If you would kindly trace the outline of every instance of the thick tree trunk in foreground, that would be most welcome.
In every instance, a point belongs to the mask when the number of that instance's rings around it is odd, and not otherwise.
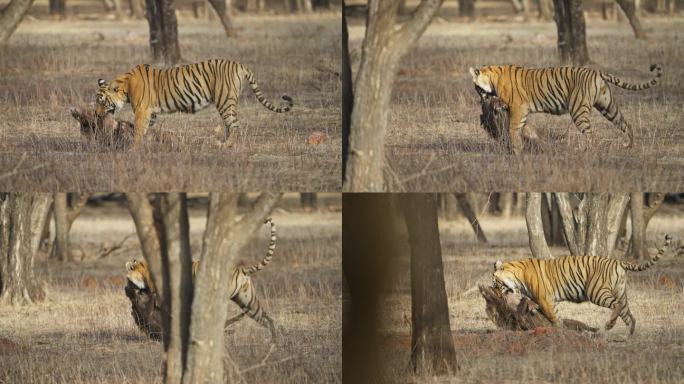
[[[173,0],[146,0],[147,17],[149,26],[150,40],[150,44],[152,56],[155,61],[162,61],[168,66],[173,65],[180,61],[181,56],[179,48],[177,22]]]
[[[184,384],[224,382],[224,326],[226,319],[228,302],[225,297],[237,257],[249,242],[251,237],[264,222],[280,198],[281,193],[261,193],[251,210],[244,214],[240,220],[236,222],[238,194],[212,194],[212,211],[208,218],[211,222],[207,226],[203,244],[201,263],[195,288],[196,294],[192,306],[192,320],[190,326],[190,342],[186,370],[183,380]]]
[[[219,18],[221,22],[227,37],[235,37],[236,35],[232,20],[231,11],[231,0],[209,0],[210,4],[215,11]]]
[[[9,4],[4,9],[0,10],[0,48],[5,45],[25,15],[31,7],[33,3],[33,0],[11,0]]]
[[[586,29],[581,0],[554,0],[555,20],[557,27],[558,47],[561,64],[585,65],[589,62],[589,58],[586,43]]]
[[[356,383],[366,383],[380,380],[385,361],[379,353],[381,321],[379,314],[381,298],[397,260],[405,257],[408,251],[405,241],[397,241],[402,235],[399,228],[403,229],[404,219],[395,200],[398,195],[386,194],[343,194],[342,236],[343,240],[343,271],[347,284],[347,297],[342,298],[346,304],[343,319],[343,361],[342,368],[345,382]]]
[[[0,195],[0,304],[9,305],[26,305],[41,301],[45,298],[45,291],[43,285],[34,274],[34,263],[35,255],[39,247],[43,228],[48,214],[51,201],[49,193],[5,193]]]
[[[390,97],[399,62],[422,34],[444,0],[422,0],[410,18],[397,29],[396,20],[400,0],[370,0],[368,7],[368,21],[364,40],[360,66],[356,81],[347,164],[344,186],[344,190],[358,192],[381,191],[385,190],[384,173],[385,160],[384,149],[385,131],[390,108]]]
[[[450,327],[449,316],[445,286],[437,216],[438,203],[437,196],[433,194],[406,194],[399,197],[406,222],[411,252],[412,331],[411,362],[416,373],[436,375],[452,373],[456,368],[456,356]]]
[[[634,0],[616,0],[618,4],[622,9],[627,17],[632,28],[635,36],[638,39],[643,39],[647,37],[646,33],[641,25],[640,21],[637,14],[636,6]]]

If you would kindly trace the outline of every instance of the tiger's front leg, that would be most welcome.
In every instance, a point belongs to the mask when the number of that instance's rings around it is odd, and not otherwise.
[[[139,149],[141,143],[146,131],[150,124],[151,120],[151,113],[144,111],[136,111],[135,114],[134,140],[132,149],[135,151]]]
[[[517,155],[520,154],[523,148],[523,141],[521,136],[521,132],[525,126],[527,112],[518,107],[519,108],[511,108],[510,112],[509,127],[509,131],[510,149],[512,153]]]
[[[554,326],[559,326],[560,324],[559,320],[556,314],[555,307],[549,299],[545,298],[541,299],[542,298],[538,299],[538,303],[543,314]]]

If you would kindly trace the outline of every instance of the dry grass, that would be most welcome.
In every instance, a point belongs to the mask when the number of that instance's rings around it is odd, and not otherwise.
[[[214,129],[223,125],[214,106],[194,115],[182,114],[160,115],[153,130],[164,134],[164,142],[156,141],[150,131],[139,153],[104,150],[80,137],[77,123],[68,113],[68,107],[93,102],[97,78],[110,79],[140,63],[149,62],[148,27],[146,21],[76,20],[58,22],[34,19],[22,23],[0,58],[0,168],[12,170],[26,152],[29,159],[11,173],[3,173],[2,185],[13,190],[37,189],[86,190],[205,190],[228,189],[234,191],[294,190],[323,191],[340,189],[340,97],[338,73],[340,52],[339,39],[339,14],[333,12],[306,16],[243,16],[236,18],[239,37],[227,40],[219,23],[182,17],[179,22],[181,52],[186,63],[215,58],[225,58],[242,62],[252,69],[265,95],[275,101],[284,93],[294,97],[295,108],[287,114],[274,114],[259,104],[249,89],[244,90],[238,111],[241,128],[234,148],[221,150],[216,143]],[[315,131],[324,132],[330,138],[320,145],[307,145],[307,137]],[[128,106],[118,116],[133,122],[132,110]]]
[[[606,339],[592,339],[576,333],[559,334],[552,330],[534,333],[498,331],[485,314],[485,303],[478,293],[464,297],[462,293],[490,275],[493,264],[497,259],[508,260],[530,257],[524,217],[506,219],[488,217],[481,222],[490,244],[478,244],[470,227],[464,220],[440,223],[451,326],[456,346],[459,371],[449,378],[448,382],[518,382],[537,383],[560,382],[622,383],[667,383],[684,381],[684,368],[681,364],[684,353],[684,323],[680,314],[684,312],[684,260],[669,252],[651,269],[638,273],[629,273],[628,284],[630,308],[637,321],[634,338],[624,341],[628,328],[619,319],[615,328],[607,333]],[[408,366],[410,350],[410,327],[405,318],[410,319],[410,287],[408,275],[402,273],[384,303],[383,311],[384,333],[383,356],[387,356],[386,374],[389,381],[429,381],[433,379],[413,377]],[[657,214],[649,225],[647,239],[653,253],[656,241],[660,242],[665,232],[672,233],[676,239],[684,239],[684,209],[665,209]],[[558,308],[560,317],[580,320],[592,326],[603,326],[609,317],[609,310],[589,303],[561,303]],[[553,255],[568,254],[567,248],[552,248]]]
[[[556,29],[554,22],[523,23],[510,21],[465,23],[449,17],[450,23],[439,17],[432,23],[415,48],[402,61],[394,90],[386,141],[387,159],[397,177],[391,190],[432,191],[535,190],[541,185],[550,190],[649,190],[680,189],[684,186],[683,165],[684,132],[681,128],[684,93],[678,85],[684,73],[682,39],[684,31],[684,19],[644,18],[650,36],[649,40],[635,40],[628,25],[604,21],[592,17],[588,21],[587,36],[591,67],[606,71],[628,80],[641,82],[651,78],[649,67],[654,61],[663,65],[662,83],[653,89],[635,92],[612,87],[618,105],[635,132],[635,146],[631,149],[621,148],[627,137],[595,110],[590,117],[594,133],[594,143],[587,152],[579,150],[581,137],[568,115],[531,114],[528,121],[543,138],[540,145],[530,148],[520,157],[511,156],[479,126],[480,103],[468,71],[471,66],[515,64],[532,67],[557,66]],[[358,18],[350,28],[352,59],[357,66],[364,29]]]
[[[104,258],[98,258],[100,247],[117,242],[135,230],[127,211],[119,207],[106,206],[96,208],[88,207],[74,225],[72,243],[84,260],[76,265],[41,261],[38,270],[49,286],[48,301],[31,307],[5,308],[0,312],[0,383],[161,383],[162,344],[150,340],[138,331],[131,316],[130,304],[123,291],[125,261],[141,255],[136,237],[125,242],[123,248]],[[278,226],[278,244],[272,264],[253,278],[261,301],[276,323],[280,338],[273,352],[261,367],[250,369],[262,361],[269,351],[269,332],[248,318],[236,324],[226,336],[226,353],[246,382],[287,382],[298,383],[341,382],[341,224],[338,196],[332,200],[337,207],[327,208],[318,213],[306,214],[286,208],[277,210],[273,217]],[[249,263],[263,256],[267,243],[268,229],[265,225],[254,237],[254,243],[245,250],[242,260]],[[194,209],[191,213],[192,248],[198,253],[204,221],[204,212]],[[237,306],[230,306],[232,315],[238,312]],[[231,382],[239,382],[239,375],[234,374]]]

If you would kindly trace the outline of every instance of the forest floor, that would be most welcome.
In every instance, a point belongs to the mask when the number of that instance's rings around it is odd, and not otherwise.
[[[47,283],[48,297],[46,302],[26,307],[4,308],[0,312],[0,383],[161,383],[163,345],[150,339],[138,330],[132,318],[130,302],[124,293],[125,273],[124,262],[142,256],[132,220],[124,207],[107,204],[99,207],[87,206],[72,228],[71,244],[81,261],[72,263],[47,262],[44,253],[37,266],[38,275]],[[276,208],[273,217],[278,233],[276,252],[271,264],[253,277],[259,299],[276,324],[280,339],[269,357],[269,332],[247,317],[226,333],[226,364],[231,373],[230,381],[251,383],[274,382],[308,383],[341,382],[341,326],[341,217],[339,196],[316,213],[305,213],[293,206]],[[263,257],[268,243],[268,226],[264,226],[254,236],[253,242],[245,249],[240,261],[248,264]],[[191,244],[194,255],[199,251],[206,213],[203,209],[194,208],[190,210]],[[101,257],[101,249],[119,242],[130,234],[134,234],[124,242],[122,248],[105,257]],[[231,316],[239,312],[237,305],[229,305]]]
[[[526,225],[523,216],[507,218],[485,217],[480,221],[490,243],[479,244],[465,219],[451,222],[440,221],[440,227],[451,328],[456,348],[459,370],[447,381],[471,383],[512,382],[538,383],[561,382],[612,383],[668,383],[684,381],[684,323],[681,315],[684,311],[684,257],[676,257],[670,249],[655,266],[646,271],[628,273],[627,287],[630,308],[636,320],[636,330],[632,338],[626,339],[628,328],[620,321],[604,338],[574,332],[543,328],[528,332],[499,331],[485,314],[485,302],[478,292],[463,295],[468,289],[479,284],[491,284],[491,273],[495,260],[505,261],[530,257]],[[411,301],[407,260],[401,272],[397,275],[382,306],[383,341],[381,352],[388,362],[384,368],[389,382],[418,382],[409,369]],[[655,251],[656,244],[661,245],[665,233],[671,233],[679,246],[684,240],[684,211],[661,209],[649,224],[647,239],[650,254]],[[582,321],[591,326],[602,327],[608,319],[610,310],[588,303],[559,303],[558,316]],[[566,248],[552,247],[552,255],[557,256],[569,254]]]
[[[139,152],[122,152],[89,142],[80,135],[78,123],[69,114],[69,107],[87,105],[94,102],[98,78],[111,79],[141,63],[150,63],[147,21],[141,20],[88,19],[87,15],[62,21],[29,18],[20,24],[0,58],[0,168],[7,170],[0,174],[2,184],[15,190],[132,190],[208,190],[227,189],[233,191],[327,191],[340,189],[341,152],[339,60],[340,56],[340,16],[337,11],[309,15],[278,16],[274,15],[235,17],[238,38],[227,39],[219,22],[182,17],[178,21],[181,54],[184,62],[196,62],[216,58],[235,60],[247,65],[254,73],[265,96],[276,103],[285,93],[294,99],[294,107],[289,113],[275,114],[260,105],[246,85],[238,109],[239,128],[236,145],[228,150],[219,148],[215,129],[223,126],[214,106],[195,114],[160,114],[155,125],[148,133]],[[316,131],[328,136],[321,144],[308,144],[308,137]],[[135,121],[129,105],[116,115],[124,120]]]
[[[593,142],[587,151],[582,150],[585,141],[574,126],[569,115],[555,116],[544,114],[531,114],[526,123],[535,128],[541,139],[538,144],[527,148],[522,156],[509,155],[505,147],[489,137],[480,126],[480,103],[467,68],[488,65],[515,64],[528,67],[558,66],[556,28],[554,22],[525,22],[494,18],[470,23],[457,18],[440,14],[401,63],[394,88],[386,138],[386,155],[394,175],[391,186],[392,191],[446,191],[534,190],[543,184],[545,190],[677,190],[684,188],[684,156],[684,133],[682,129],[684,96],[678,80],[684,76],[684,47],[679,43],[684,37],[684,18],[644,17],[643,22],[650,38],[636,41],[628,24],[606,21],[591,16],[587,21],[587,44],[592,68],[608,72],[631,82],[644,82],[652,78],[649,68],[652,63],[662,64],[663,72],[660,85],[636,93],[611,86],[612,93],[620,109],[635,133],[635,144],[630,150],[622,147],[628,138],[597,111],[592,111]],[[360,57],[364,26],[360,17],[350,20],[350,46],[353,69],[356,74]]]

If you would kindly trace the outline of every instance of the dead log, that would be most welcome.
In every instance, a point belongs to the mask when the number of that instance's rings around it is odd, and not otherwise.
[[[98,127],[94,107],[73,107],[69,109],[72,116],[79,122],[81,135],[88,139],[96,142],[100,145],[106,147],[111,147],[117,149],[125,149],[131,145],[134,135],[134,124],[127,121],[117,119],[108,113],[104,118],[101,127]]]
[[[504,295],[497,289],[491,286],[479,285],[479,290],[486,303],[486,312],[488,317],[500,328],[517,331],[523,331],[543,327],[550,327],[554,325],[543,315],[538,306],[533,300],[526,296],[520,294],[510,293]],[[563,328],[579,331],[598,332],[597,328],[591,327],[579,321],[568,319],[563,319],[562,324]]]
[[[125,287],[125,292],[131,303],[131,312],[135,322],[140,330],[154,340],[161,340],[162,334],[162,313],[161,308],[154,294],[147,290],[141,290],[129,281]]]

